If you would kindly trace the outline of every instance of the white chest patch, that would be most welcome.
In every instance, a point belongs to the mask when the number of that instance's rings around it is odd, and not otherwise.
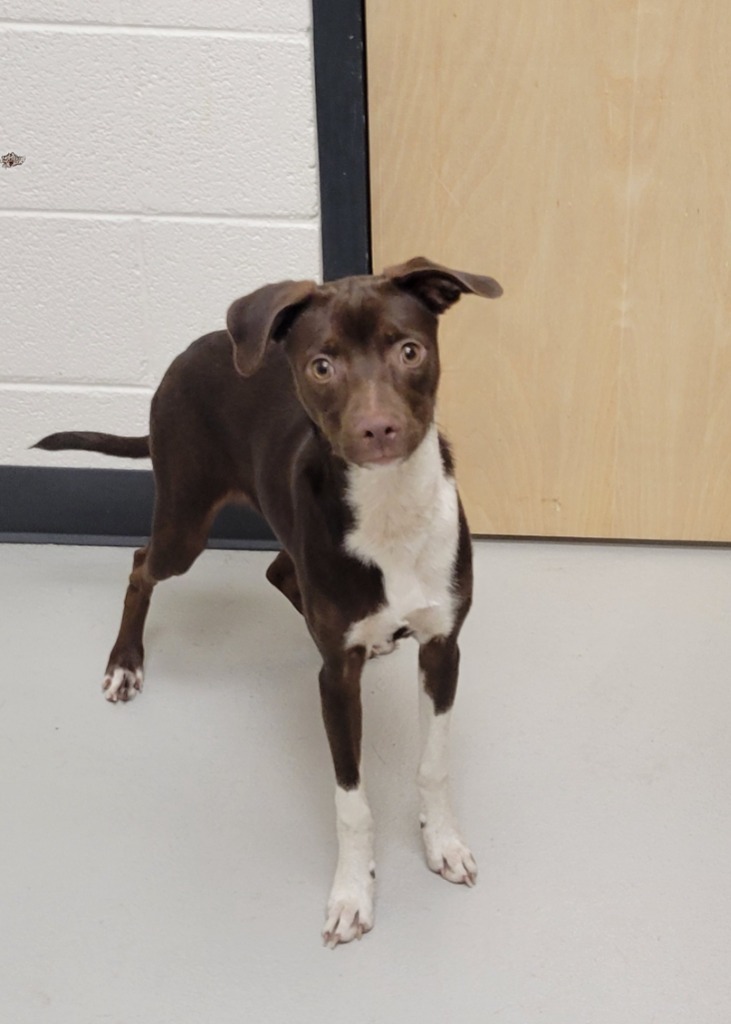
[[[393,634],[402,629],[410,630],[421,644],[436,635],[449,634],[456,616],[453,577],[459,534],[458,498],[455,481],[444,473],[436,427],[432,427],[421,444],[408,459],[397,464],[377,467],[350,467],[347,498],[354,514],[355,527],[345,538],[346,551],[365,563],[377,566],[384,576],[385,602],[377,612],[353,624],[346,637],[346,646],[364,645],[368,654],[391,650]]]

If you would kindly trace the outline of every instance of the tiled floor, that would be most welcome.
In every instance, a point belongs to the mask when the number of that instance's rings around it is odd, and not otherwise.
[[[131,551],[118,548],[0,547],[2,681],[0,689],[0,1001],[2,1020],[16,1024],[307,1024],[316,1022],[568,1024],[730,1024],[731,1007],[731,550],[483,542],[477,545],[477,600],[465,630],[453,749],[455,801],[482,873],[474,891],[452,886],[428,872],[421,855],[413,779],[417,749],[415,648],[412,643],[367,668],[365,757],[378,834],[378,897],[375,930],[361,942],[329,952],[318,940],[335,853],[332,773],[319,714],[315,651],[296,612],[263,579],[267,553],[207,552],[187,576],[159,587],[149,620],[146,692],[129,706],[109,706],[100,695],[101,674],[117,627]]]

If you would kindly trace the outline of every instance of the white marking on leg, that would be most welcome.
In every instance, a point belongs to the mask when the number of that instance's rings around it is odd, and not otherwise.
[[[417,778],[421,801],[420,821],[428,866],[447,880],[472,886],[476,883],[477,871],[476,862],[461,836],[451,806],[449,792],[448,757],[451,710],[441,714],[435,714],[433,702],[424,689],[424,677],[421,673],[419,698],[422,741],[422,752]]]
[[[361,777],[361,783],[356,789],[348,790],[337,786],[335,799],[337,816],[338,862],[328,903],[326,923],[323,932],[324,943],[331,948],[360,937],[373,927],[373,902],[375,871],[374,854],[373,818],[367,800]]]

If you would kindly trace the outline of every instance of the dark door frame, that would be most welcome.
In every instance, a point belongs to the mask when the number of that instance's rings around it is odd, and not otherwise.
[[[316,111],[318,136],[323,276],[325,280],[371,271],[364,0],[312,0]],[[150,470],[61,468],[0,465],[0,542],[140,545],[149,533],[153,495],[152,475]],[[269,529],[254,512],[236,507],[223,510],[211,532],[210,546],[239,548],[276,547],[276,543]]]
[[[371,257],[365,28],[364,0],[313,0],[313,27],[321,207],[323,273],[325,280],[371,272]]]

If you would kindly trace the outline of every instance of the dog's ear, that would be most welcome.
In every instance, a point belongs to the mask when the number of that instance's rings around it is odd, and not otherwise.
[[[416,257],[405,263],[390,267],[383,271],[383,275],[391,280],[399,287],[414,294],[420,300],[435,314],[441,314],[457,301],[463,293],[470,293],[489,298],[498,298],[504,291],[497,281],[489,277],[457,271],[437,264],[423,257]]]
[[[317,287],[315,281],[286,281],[262,287],[252,293],[237,300],[228,308],[226,325],[234,345],[234,360],[236,368],[241,375],[250,376],[258,369],[268,344],[282,338],[298,313],[302,310]]]

